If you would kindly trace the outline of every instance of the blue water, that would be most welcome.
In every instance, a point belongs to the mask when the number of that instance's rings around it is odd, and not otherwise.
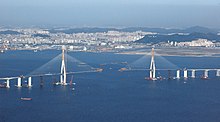
[[[79,53],[69,53],[69,54],[94,67],[100,67],[100,64],[107,64],[102,67],[105,72],[97,73],[92,73],[74,74],[73,79],[76,85],[72,86],[52,86],[53,77],[44,77],[44,87],[39,87],[40,77],[33,78],[33,87],[29,89],[27,88],[21,88],[19,89],[15,87],[16,81],[12,81],[10,89],[0,89],[0,122],[46,122],[50,121],[57,122],[63,121],[72,122],[72,121],[79,122],[149,122],[187,122],[191,121],[196,122],[220,122],[220,79],[215,76],[215,72],[210,72],[210,80],[201,80],[200,78],[184,80],[185,79],[175,80],[168,80],[148,81],[144,79],[148,75],[148,71],[140,71],[118,72],[117,70],[124,65],[111,62],[122,62],[127,61],[128,63],[133,62],[141,57],[137,55],[120,55],[109,53]],[[0,77],[25,75],[52,59],[61,52],[59,51],[41,51],[36,53],[29,51],[10,51],[4,54],[0,54]],[[219,68],[220,59],[211,57],[163,57],[180,68]],[[20,97],[31,97],[33,101],[21,101]],[[161,72],[160,75],[167,76],[167,72]],[[197,76],[201,75],[203,73],[198,71]],[[171,72],[171,76],[175,76],[175,72]],[[66,79],[71,80],[71,75]]]

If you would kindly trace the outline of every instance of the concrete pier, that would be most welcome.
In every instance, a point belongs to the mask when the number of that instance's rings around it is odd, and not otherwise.
[[[6,81],[6,87],[9,88],[10,88],[10,80],[8,78]]]
[[[17,80],[17,87],[21,87],[21,78],[20,76]]]
[[[217,70],[216,72],[216,76],[220,76],[220,70]]]
[[[40,76],[40,86],[42,87],[44,85],[43,76]]]
[[[186,73],[188,73],[186,69],[184,69],[184,78],[188,78],[188,74]]]
[[[195,70],[192,70],[192,72],[191,77],[194,78],[195,78]]]
[[[149,78],[152,80],[156,80],[156,70],[154,58],[154,48],[152,48],[152,53],[151,51],[152,54],[150,68],[150,74]]]
[[[204,77],[207,78],[208,78],[208,70],[205,70],[204,73]]]
[[[176,78],[179,79],[180,79],[180,70],[177,70],[176,74]]]
[[[28,77],[28,87],[31,87],[32,85],[32,77]]]

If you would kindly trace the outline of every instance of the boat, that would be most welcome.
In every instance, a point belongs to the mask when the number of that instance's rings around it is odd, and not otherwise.
[[[0,84],[0,88],[6,88],[6,84]]]
[[[56,85],[60,85],[62,83],[58,82],[55,82],[52,84]]]
[[[118,70],[118,71],[122,72],[128,70],[127,68],[122,68]]]
[[[121,62],[121,64],[128,64],[128,62]]]
[[[210,79],[206,76],[202,76],[201,79],[206,80]]]
[[[21,100],[28,101],[32,100],[32,98],[24,97],[22,97]]]
[[[156,79],[163,80],[167,78],[164,78],[161,76],[158,77],[154,79]]]
[[[158,79],[156,78],[145,77],[146,80],[150,80],[154,81]]]
[[[100,68],[98,68],[97,67],[96,72],[102,72],[104,70]]]

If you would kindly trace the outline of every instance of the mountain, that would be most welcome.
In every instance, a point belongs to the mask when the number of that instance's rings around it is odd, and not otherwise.
[[[55,29],[50,29],[49,32],[54,33],[60,33],[60,32],[68,34],[79,33],[87,33],[104,32],[112,31],[127,32],[133,32],[140,31],[147,32],[151,32],[163,34],[176,33],[195,33],[193,32],[202,33],[218,33],[218,31],[216,30],[203,27],[197,26],[193,26],[195,27],[192,27],[184,29],[180,29],[164,28],[158,28],[140,27],[134,27],[120,28],[101,28],[95,27],[91,28],[87,27],[83,28],[74,28],[66,29],[68,28],[62,29],[57,28]]]
[[[194,32],[201,33],[213,33],[217,34],[218,32],[218,31],[214,29],[210,29],[205,27],[197,26],[192,26],[194,27],[187,28],[182,32],[189,33],[196,33]]]
[[[128,32],[132,32],[139,31],[148,32],[159,33],[163,34],[174,33],[181,31],[182,30],[177,29],[173,29],[161,28],[155,28],[141,27],[131,27],[127,28],[124,28],[119,30],[119,31]]]
[[[119,31],[117,29],[113,28],[89,28],[85,27],[87,28],[77,28],[63,29],[53,29],[48,31],[51,33],[63,33],[67,34],[80,33],[89,33],[102,32],[115,31]]]
[[[0,31],[0,34],[8,34],[15,35],[22,34],[22,33],[15,31],[9,30],[5,30],[7,31]]]
[[[140,27],[130,27],[128,28],[120,28],[122,29],[114,28],[80,28],[64,29],[52,29],[48,31],[51,33],[60,33],[60,32],[68,34],[79,33],[88,33],[103,32],[113,31],[126,32],[133,32],[140,31],[147,32],[162,33],[171,33],[178,32],[181,30],[175,29],[170,29],[160,28],[156,28]]]
[[[51,36],[44,34],[34,34],[31,36],[36,37],[49,38]]]

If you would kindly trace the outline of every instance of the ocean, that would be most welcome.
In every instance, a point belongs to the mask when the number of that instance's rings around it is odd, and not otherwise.
[[[149,76],[149,71],[141,70],[134,70],[121,72],[117,71],[128,64],[135,67],[143,56],[139,55],[128,55],[109,53],[70,52],[67,54],[74,57],[80,61],[85,63],[89,66],[97,68],[104,68],[103,72],[96,72],[80,73],[67,76],[67,83],[73,78],[75,85],[69,86],[53,86],[54,79],[59,80],[58,76],[53,77],[49,76],[43,77],[44,86],[40,87],[40,77],[33,77],[33,85],[30,89],[25,87],[19,88],[15,87],[17,80],[11,80],[9,89],[0,88],[0,122],[49,122],[47,121],[59,122],[63,121],[70,122],[159,122],[220,122],[220,78],[216,77],[216,71],[210,71],[208,80],[201,79],[202,71],[196,72],[196,79],[190,78],[190,71],[188,79],[167,79],[168,75],[167,71],[157,72],[157,76],[160,75],[166,79],[151,81],[144,78]],[[34,71],[61,53],[58,50],[53,50],[35,52],[31,51],[10,51],[0,54],[0,77],[4,77],[26,75]],[[220,68],[220,58],[216,57],[186,57],[170,56],[162,57],[159,58],[155,57],[156,67],[163,68],[161,65],[173,68]],[[142,63],[143,69],[149,67],[150,58],[143,58]],[[60,65],[61,61],[57,60],[59,63],[50,63],[60,70]],[[19,98],[24,97],[31,97],[32,101],[24,101]],[[175,71],[171,71],[171,77],[175,77]],[[83,70],[83,67],[78,69],[72,70]],[[27,81],[23,79],[23,85]],[[0,81],[2,83],[6,81]]]

